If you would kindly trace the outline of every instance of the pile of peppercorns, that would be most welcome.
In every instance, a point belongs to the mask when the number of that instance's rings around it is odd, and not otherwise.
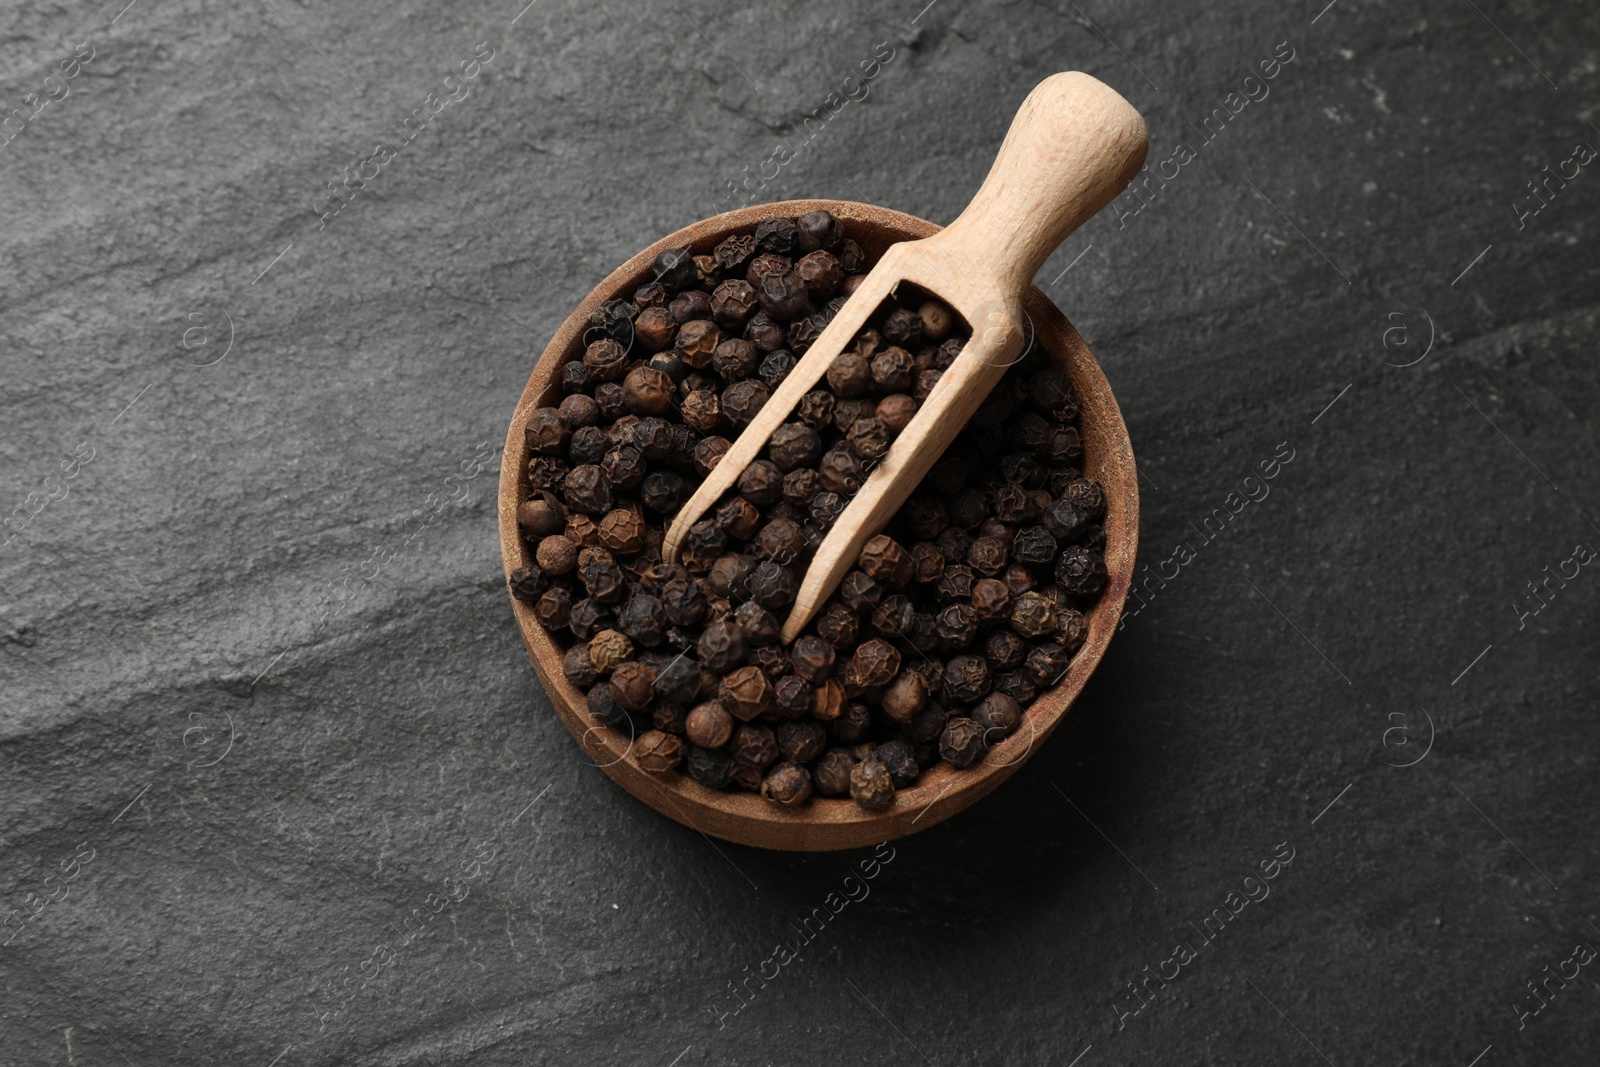
[[[1086,616],[1106,581],[1102,487],[1082,476],[1077,397],[1067,376],[1032,348],[1018,360],[884,533],[871,539],[835,594],[792,646],[780,645],[779,631],[814,549],[963,348],[965,326],[942,303],[899,295],[879,309],[718,504],[688,531],[677,565],[661,560],[663,530],[862,280],[871,264],[830,213],[816,210],[797,219],[772,218],[700,255],[681,247],[658,255],[652,281],[593,313],[582,356],[563,365],[560,406],[534,409],[526,419],[526,496],[516,513],[533,561],[513,574],[511,589],[566,652],[562,668],[600,724],[631,734],[635,761],[652,774],[683,770],[707,788],[741,787],[786,807],[845,794],[876,812],[936,761],[967,768],[1019,727],[1026,704],[1062,679],[1087,633]]]

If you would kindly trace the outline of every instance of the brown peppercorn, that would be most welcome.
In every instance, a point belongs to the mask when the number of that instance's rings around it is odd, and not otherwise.
[[[841,602],[835,600],[829,602],[818,617],[816,625],[818,636],[838,650],[842,650],[853,646],[859,638],[860,630],[860,619],[858,614]]]
[[[606,382],[595,385],[594,397],[604,419],[618,419],[627,413],[623,401],[623,393],[620,382]]]
[[[818,758],[826,748],[828,736],[826,729],[815,721],[793,721],[780,724],[776,729],[776,736],[780,754],[783,759],[801,764],[809,764]]]
[[[1082,545],[1072,545],[1064,549],[1056,565],[1055,575],[1057,583],[1071,595],[1081,597],[1091,597],[1101,592],[1107,580],[1107,569],[1102,555]]]
[[[872,380],[868,363],[862,356],[850,351],[845,351],[836,357],[826,373],[826,379],[831,390],[840,397],[853,398],[862,396],[871,388]]]
[[[986,750],[985,727],[971,718],[957,716],[948,720],[939,740],[939,752],[943,759],[959,768],[966,768],[981,758]]]
[[[590,378],[597,382],[616,382],[621,380],[626,373],[629,360],[627,352],[621,345],[607,337],[594,342],[588,346],[583,357],[583,364]]]
[[[828,751],[815,766],[813,773],[817,792],[824,796],[839,796],[848,792],[850,787],[850,774],[857,762],[848,751],[836,748]]]
[[[884,594],[882,586],[874,579],[863,571],[853,570],[846,574],[838,589],[839,598],[852,610],[859,613],[871,612],[881,601]]]
[[[830,679],[814,685],[810,713],[817,720],[828,722],[838,719],[845,710],[846,702],[844,689],[839,682]]]
[[[913,580],[920,585],[936,582],[944,575],[945,561],[943,556],[935,545],[926,541],[919,541],[911,546],[908,552],[912,565]]]
[[[813,300],[820,303],[834,296],[843,280],[843,271],[837,258],[829,252],[819,249],[803,256],[796,264],[794,270]]]
[[[634,307],[640,311],[650,307],[664,307],[670,298],[671,294],[667,288],[658,281],[651,281],[637,288],[633,294],[632,301]]]
[[[532,491],[541,491],[559,489],[571,468],[570,464],[558,458],[542,456],[535,456],[528,461],[525,470],[525,481]]]
[[[914,568],[911,558],[903,547],[888,535],[880,534],[869,539],[862,548],[858,561],[860,569],[875,580],[892,588],[902,588],[911,581]]]
[[[624,405],[634,415],[651,416],[664,414],[672,407],[676,386],[671,377],[662,371],[644,365],[629,371],[623,381]]]
[[[579,393],[564,397],[557,409],[573,430],[594,426],[601,420],[598,406],[591,396]]]
[[[706,626],[697,642],[697,655],[704,669],[720,674],[726,673],[745,661],[747,646],[742,629],[730,619],[718,619]]]
[[[615,630],[601,630],[588,643],[588,653],[592,664],[600,675],[608,674],[618,665],[628,661],[633,653],[632,642],[623,634]]]
[[[556,407],[542,407],[532,410],[524,426],[524,435],[528,447],[532,452],[554,456],[562,455],[571,436],[571,427]]]
[[[740,330],[758,306],[756,292],[752,285],[742,279],[731,279],[720,284],[712,294],[710,304],[712,318],[723,329]]]
[[[1058,617],[1056,605],[1049,597],[1037,592],[1030,592],[1018,597],[1012,611],[1010,623],[1013,630],[1025,638],[1040,638],[1052,633],[1058,628]]]
[[[684,396],[680,409],[685,423],[702,433],[708,433],[717,428],[722,418],[720,399],[717,393],[711,390],[695,390]]]
[[[997,537],[983,536],[974,540],[968,554],[967,561],[974,571],[986,576],[992,577],[1001,573],[1006,565],[1008,552],[1005,543]]]
[[[785,475],[783,482],[783,500],[804,509],[822,490],[820,478],[815,469],[807,467],[791,471]]]
[[[645,525],[643,517],[633,510],[616,509],[607,513],[599,522],[598,529],[601,546],[619,555],[633,555],[640,552],[644,545]]]
[[[764,526],[756,538],[756,550],[767,559],[786,566],[799,559],[805,548],[804,534],[800,526],[791,520],[778,518]]]
[[[734,717],[747,722],[772,708],[775,695],[773,686],[767,675],[755,666],[745,666],[731,671],[724,676],[718,686],[718,702]]]
[[[695,471],[703,477],[708,476],[732,446],[732,442],[725,437],[717,436],[709,436],[702,439],[694,448],[693,461]]]
[[[849,447],[841,444],[830,449],[823,455],[818,470],[820,480],[826,490],[848,496],[858,492],[864,483],[866,475],[861,461]]]
[[[946,305],[935,301],[930,301],[923,304],[917,312],[922,324],[922,338],[937,343],[947,337],[954,325],[954,315]]]
[[[897,393],[885,397],[879,402],[875,410],[875,417],[885,425],[892,434],[899,434],[908,426],[918,410],[919,406],[916,400],[904,393]]]
[[[789,658],[781,646],[774,644],[752,648],[748,656],[750,664],[758,668],[772,682],[792,672],[792,667]]]
[[[1013,669],[1023,662],[1028,651],[1028,645],[1019,635],[1009,630],[997,630],[988,637],[984,646],[984,653],[992,668],[997,671]]]
[[[1004,621],[1011,615],[1012,599],[1010,591],[1003,582],[990,578],[986,578],[975,581],[971,598],[971,604],[977,620],[980,624],[996,624]]]
[[[832,426],[836,399],[832,393],[825,390],[818,389],[806,393],[796,407],[796,415],[805,424],[821,431]]]
[[[743,496],[733,496],[718,506],[712,514],[713,522],[730,537],[740,541],[748,541],[754,538],[761,526],[762,518],[760,507]]]
[[[760,792],[763,797],[782,806],[791,807],[804,803],[812,793],[812,776],[804,767],[792,762],[782,762],[767,773],[762,782]]]
[[[740,338],[728,338],[719,343],[712,358],[711,364],[712,370],[724,380],[730,383],[750,377],[755,373],[760,360],[754,347],[750,342]]]
[[[546,575],[557,576],[569,574],[576,568],[580,549],[578,545],[561,534],[553,534],[542,539],[537,546],[535,557],[539,567]]]
[[[948,700],[962,704],[972,704],[983,698],[990,691],[992,683],[988,665],[981,656],[961,655],[953,658],[946,664],[944,674],[944,691]]]
[[[702,370],[710,367],[712,359],[721,340],[721,332],[716,323],[708,319],[686,322],[679,328],[674,345],[674,351],[687,366]]]
[[[1104,513],[1105,499],[1103,489],[1096,481],[1086,478],[1077,478],[1067,485],[1064,496],[1067,501],[1084,512],[1092,519],[1097,519]]]
[[[750,260],[757,252],[756,238],[748,233],[729,237],[720,242],[713,250],[713,255],[721,269],[728,274],[740,274],[745,270]]]
[[[729,781],[737,788],[754,793],[759,793],[763,775],[760,769],[735,762],[730,762],[728,770]]]
[[[869,758],[856,765],[850,772],[850,793],[853,800],[863,808],[872,811],[884,811],[891,807],[894,801],[894,785],[889,772],[882,762]]]
[[[735,721],[725,708],[715,702],[707,702],[699,705],[689,712],[685,725],[685,733],[694,744],[706,748],[720,748],[731,738]]]
[[[583,465],[572,469],[563,480],[561,490],[562,498],[568,508],[594,515],[602,515],[612,507],[611,487],[599,466]]]
[[[745,499],[758,506],[764,507],[776,504],[782,497],[783,473],[776,464],[768,460],[757,459],[753,461],[741,472],[736,484],[738,491]]]
[[[749,341],[761,352],[773,352],[784,348],[787,341],[787,332],[783,324],[777,323],[763,310],[758,310],[748,319],[743,332],[744,338]]]
[[[914,358],[903,348],[892,344],[871,358],[870,373],[873,382],[880,391],[886,393],[905,393],[911,388],[915,371]]]
[[[567,651],[563,658],[562,665],[563,676],[570,682],[581,689],[586,689],[594,685],[599,678],[600,673],[591,660],[587,644],[578,644]]]
[[[656,672],[635,659],[615,666],[611,673],[611,699],[632,712],[643,712],[656,697]],[[594,641],[589,641],[589,656],[594,658]]]
[[[879,638],[873,638],[861,644],[856,650],[851,661],[856,681],[864,687],[874,688],[888,685],[900,671],[901,655],[894,646]]]
[[[518,525],[529,538],[540,538],[559,533],[564,529],[567,521],[566,511],[554,494],[545,491],[532,496],[518,505],[517,512]]]
[[[1028,680],[1041,689],[1050,688],[1060,683],[1070,667],[1071,657],[1061,645],[1049,643],[1035,647],[1029,654],[1023,666],[1022,670]]]
[[[885,688],[881,705],[884,712],[891,720],[902,725],[909,724],[925,705],[928,695],[926,679],[917,671],[905,670]]]
[[[742,430],[753,420],[770,397],[771,391],[765,383],[757,379],[745,379],[729,386],[721,395],[721,406],[724,415],[735,428]]]
[[[678,737],[657,728],[643,733],[634,743],[634,754],[641,768],[652,774],[665,774],[675,769],[683,758],[683,746]]]
[[[680,324],[692,320],[710,317],[710,299],[706,292],[696,289],[687,289],[678,293],[669,301],[667,308],[675,323]]]
[[[773,433],[767,444],[767,453],[773,463],[786,472],[815,464],[822,451],[822,440],[817,430],[803,423],[794,422],[781,425]]]
[[[779,754],[774,732],[768,726],[752,725],[747,722],[736,728],[730,743],[730,750],[736,763],[759,769],[765,768],[776,760]]]
[[[927,400],[937,385],[941,377],[941,371],[932,368],[918,372],[910,394],[920,403]]]
[[[653,353],[660,352],[672,346],[680,322],[666,307],[656,306],[643,309],[633,323],[634,335],[640,345],[646,352]]]

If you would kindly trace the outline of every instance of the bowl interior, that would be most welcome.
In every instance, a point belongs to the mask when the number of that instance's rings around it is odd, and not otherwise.
[[[1048,358],[1070,375],[1083,401],[1079,424],[1084,450],[1083,470],[1105,488],[1108,584],[1089,617],[1089,634],[1062,681],[1027,707],[1022,726],[972,767],[960,771],[941,762],[897,794],[894,806],[884,813],[867,812],[849,799],[815,797],[797,809],[781,808],[752,793],[708,790],[684,774],[650,775],[632,757],[632,738],[597,723],[588,713],[585,697],[560,671],[563,650],[537,622],[529,605],[512,597],[513,610],[530,656],[555,709],[588,758],[627,791],[662,814],[705,834],[756,847],[814,851],[858,847],[900,837],[940,822],[983,797],[1013,773],[1051,733],[1101,659],[1118,622],[1132,578],[1138,529],[1137,481],[1130,443],[1118,406],[1095,359],[1067,319],[1039,290],[1030,287],[1022,305]],[[701,221],[662,239],[626,262],[596,287],[560,326],[533,369],[507,433],[499,488],[500,535],[505,574],[532,562],[515,520],[516,507],[526,496],[522,474],[529,456],[522,430],[528,411],[560,401],[559,372],[565,361],[582,356],[589,314],[607,300],[627,296],[651,277],[651,264],[660,250],[687,245],[701,255],[729,235],[750,230],[763,219],[779,215],[792,217],[821,208],[834,213],[874,262],[890,244],[935,234],[939,226],[903,213],[854,202],[807,200],[748,207]]]

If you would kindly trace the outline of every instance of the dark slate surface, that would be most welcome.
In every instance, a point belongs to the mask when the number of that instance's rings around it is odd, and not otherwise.
[[[1599,141],[1597,15],[1587,3],[1156,3],[712,4],[306,3],[69,2],[6,11],[0,102],[32,116],[0,151],[6,214],[0,595],[1,1060],[8,1064],[1118,1064],[1577,1064],[1596,1057],[1600,975],[1577,945],[1598,945],[1595,623],[1600,573],[1571,559],[1597,545],[1596,163],[1534,201],[1526,184]],[[1039,277],[1096,349],[1122,402],[1144,472],[1144,562],[1163,571],[1065,726],[1010,785],[968,813],[881,853],[795,857],[715,844],[644,809],[587,764],[554,718],[516,640],[500,579],[492,503],[498,445],[531,361],[570,307],[613,266],[662,234],[716,209],[720,187],[761,162],[882,41],[895,55],[761,193],[868,199],[948,222],[978,183],[1019,100],[1046,73],[1078,67],[1109,81],[1145,112],[1168,177],[1067,241]],[[429,96],[463,89],[321,230],[313,204]],[[785,967],[767,960],[834,891],[858,896]],[[1212,537],[1204,523],[1279,448],[1294,458]],[[1224,928],[1208,939],[1204,923],[1263,861],[1278,874]],[[1259,97],[1203,136],[1202,120],[1244,88]],[[68,82],[49,77],[82,41],[94,55]],[[773,977],[741,1010],[731,986],[762,970]],[[1270,83],[1244,82],[1253,65],[1292,52]],[[475,79],[442,81],[484,41]]]

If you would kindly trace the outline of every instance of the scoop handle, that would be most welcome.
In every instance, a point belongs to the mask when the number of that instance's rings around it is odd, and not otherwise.
[[[1149,143],[1146,125],[1139,113],[1112,88],[1083,72],[1064,72],[1049,77],[1032,90],[1017,113],[985,181],[964,212],[932,241],[960,249],[963,256],[986,267],[1003,292],[1019,293],[1064,239],[1125,189],[1143,163]]]

